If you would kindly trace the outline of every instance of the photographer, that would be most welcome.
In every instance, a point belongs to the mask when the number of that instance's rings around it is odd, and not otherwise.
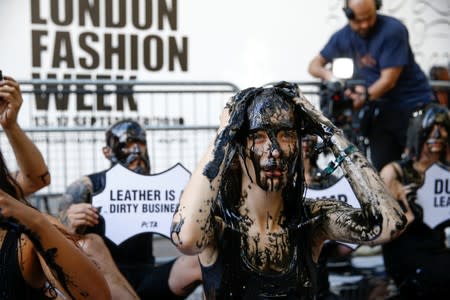
[[[328,42],[318,55],[309,64],[309,74],[327,81],[333,81],[333,73],[324,66],[337,58],[344,57],[352,58],[355,64],[356,77],[365,80],[367,86],[368,100],[366,113],[362,121],[370,124],[367,134],[370,144],[372,164],[379,170],[386,164],[401,157],[402,152],[405,146],[408,117],[412,111],[432,100],[432,92],[425,75],[415,61],[410,45],[407,28],[398,20],[392,17],[376,13],[382,2],[378,0],[347,0],[344,7],[344,11],[349,21],[347,25],[332,35]],[[364,102],[359,91],[347,91],[347,96],[351,98],[355,109],[361,108]]]

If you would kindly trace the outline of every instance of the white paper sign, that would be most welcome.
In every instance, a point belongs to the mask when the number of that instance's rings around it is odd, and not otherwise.
[[[434,228],[438,225],[445,221],[450,220],[450,171],[440,164],[434,164],[426,170],[424,183],[417,191],[417,198],[416,202],[423,208],[423,220],[430,228]]]
[[[344,202],[356,208],[360,208],[360,205],[348,181],[345,177],[341,177],[335,184],[327,188],[323,189],[314,189],[308,188],[306,194],[306,198],[309,198],[317,200],[324,198],[336,200]]]
[[[356,208],[360,208],[360,204],[357,199],[348,181],[345,177],[341,177],[335,184],[327,188],[323,189],[314,189],[308,188],[306,194],[306,198],[310,198],[314,200],[317,200],[325,198],[344,202]],[[359,245],[358,244],[348,243],[336,241],[347,246],[352,249],[356,249]]]
[[[143,232],[153,232],[169,237],[172,218],[178,204],[180,196],[190,177],[190,173],[180,163],[162,173],[153,175],[141,175],[127,169],[119,164],[117,164],[106,172],[106,182],[104,190],[93,197],[92,202],[95,207],[101,207],[101,214],[105,220],[106,231],[105,233],[107,237],[117,244],[119,244],[130,237]]]

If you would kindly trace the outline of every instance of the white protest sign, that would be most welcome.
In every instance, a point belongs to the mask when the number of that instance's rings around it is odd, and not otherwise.
[[[360,205],[349,183],[345,177],[341,177],[335,184],[327,188],[323,189],[314,189],[308,188],[306,194],[306,198],[310,198],[314,200],[318,200],[326,198],[326,199],[330,199],[344,202],[356,208],[360,208]],[[356,244],[339,242],[351,248],[352,249],[356,249],[359,245]]]
[[[424,223],[433,228],[445,221],[450,220],[450,173],[448,169],[439,164],[434,164],[426,170],[424,183],[417,191],[417,198],[416,202],[423,208],[423,219]]]
[[[171,168],[161,173],[153,175],[144,175],[138,174],[127,169],[119,164],[117,164],[106,172],[106,182],[104,190],[98,194],[94,195],[92,203],[95,207],[101,207],[101,215],[105,218],[106,236],[115,243],[119,244],[130,237],[143,232],[151,232],[158,233],[170,238],[170,229],[173,215],[178,205],[180,196],[190,177],[190,174],[180,163]]]
[[[323,189],[314,189],[308,188],[306,194],[306,198],[310,198],[316,200],[324,198],[341,201],[347,203],[356,208],[361,207],[349,183],[345,177],[341,177],[335,184],[327,188]]]

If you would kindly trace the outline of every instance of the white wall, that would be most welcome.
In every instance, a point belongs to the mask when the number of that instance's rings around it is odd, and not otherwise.
[[[346,22],[341,9],[343,0],[318,0],[314,1],[286,0],[178,0],[178,28],[174,31],[169,29],[157,30],[155,26],[144,32],[137,32],[128,24],[126,29],[79,28],[76,23],[71,27],[56,26],[50,22],[46,25],[32,25],[30,19],[30,1],[26,0],[0,1],[0,46],[0,69],[20,79],[30,79],[31,72],[47,68],[31,68],[31,29],[48,29],[50,37],[55,30],[69,30],[73,36],[74,52],[77,53],[77,37],[80,32],[91,31],[100,35],[105,32],[116,34],[139,34],[143,36],[150,34],[156,34],[164,38],[170,35],[189,38],[188,72],[170,72],[166,70],[151,72],[140,67],[138,71],[104,71],[101,67],[94,71],[103,74],[134,74],[141,80],[220,80],[232,82],[243,88],[252,85],[258,85],[277,80],[312,80],[306,70],[308,62],[322,47],[331,33]],[[422,68],[427,71],[433,63],[448,64],[450,54],[450,0],[390,0],[384,1],[381,12],[396,16],[403,20],[409,28],[413,49]],[[42,16],[49,15],[49,0],[32,0],[40,3]],[[78,66],[68,72],[77,73],[87,71]],[[51,70],[63,73],[64,66]],[[49,37],[48,46],[53,47]],[[101,42],[96,46],[101,50]],[[67,1],[59,0],[60,5]]]

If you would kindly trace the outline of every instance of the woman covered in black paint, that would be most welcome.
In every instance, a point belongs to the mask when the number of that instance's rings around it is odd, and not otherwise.
[[[445,229],[450,227],[450,218],[447,213],[443,216],[429,214],[438,225],[434,226],[425,222],[424,214],[430,213],[431,207],[418,200],[417,191],[425,183],[425,173],[433,164],[437,164],[445,170],[450,171],[450,113],[448,108],[433,102],[422,109],[415,112],[415,117],[411,118],[408,130],[407,147],[407,155],[403,160],[391,162],[382,169],[380,174],[394,197],[401,203],[408,221],[406,230],[396,239],[384,245],[383,250],[384,261],[387,272],[394,280],[400,292],[397,299],[406,299],[410,300],[421,299],[450,299],[450,247],[445,244]],[[435,206],[435,185],[429,190],[424,190],[425,200]],[[448,207],[437,206],[439,210],[448,211]],[[444,176],[444,172],[439,176]]]
[[[0,151],[0,299],[43,299],[60,297],[66,299],[110,299],[110,293],[103,276],[97,268],[79,248],[75,246],[75,242],[63,233],[55,219],[41,213],[27,202],[25,197],[50,183],[50,176],[41,153],[21,129],[17,123],[17,116],[23,101],[21,95],[19,85],[13,78],[5,76],[0,82],[0,123],[9,141],[16,158],[20,171],[10,174]]]
[[[310,104],[300,93],[296,85],[282,82],[270,88],[251,88],[241,91],[231,99],[221,117],[221,125],[216,137],[197,167],[182,195],[178,211],[174,215],[171,239],[183,253],[194,255],[198,253],[202,268],[205,294],[208,299],[310,299],[314,297],[315,277],[313,273],[321,249],[325,240],[338,240],[354,243],[374,244],[389,241],[401,232],[407,222],[398,204],[387,192],[379,176],[363,155],[344,137],[343,133]],[[341,164],[361,204],[362,209],[356,209],[344,203],[329,199],[317,200],[304,199],[304,176],[300,144],[302,136],[309,133],[319,135],[336,155],[336,164]]]

